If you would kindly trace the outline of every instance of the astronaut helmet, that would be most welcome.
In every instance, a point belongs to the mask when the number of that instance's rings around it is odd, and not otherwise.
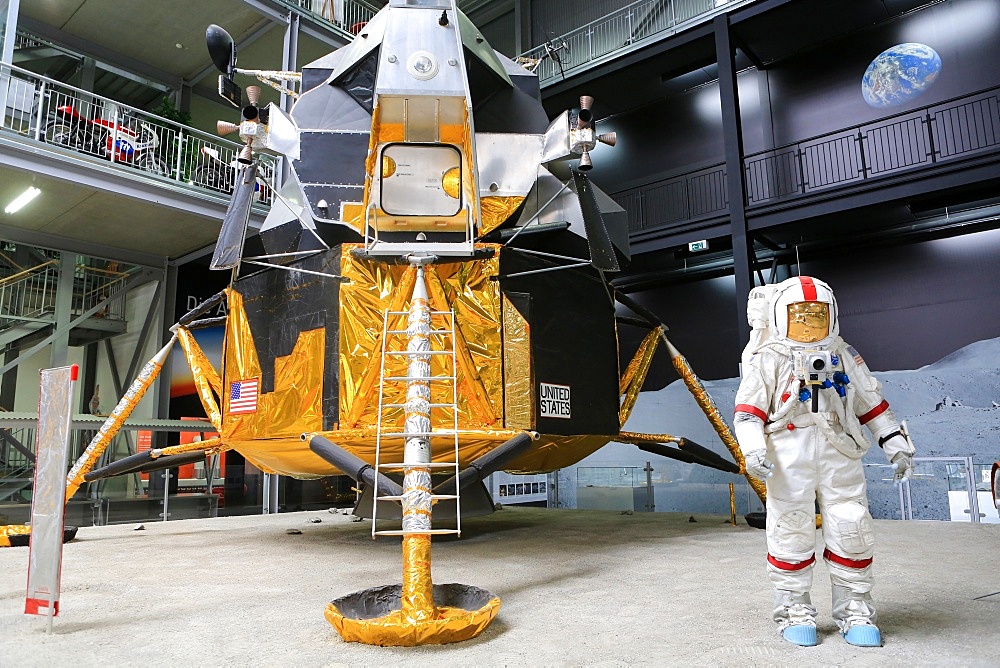
[[[786,280],[776,285],[771,302],[770,315],[772,336],[794,347],[824,348],[832,343],[834,339],[839,333],[838,310],[836,301],[831,288],[824,281],[806,276],[798,276]]]

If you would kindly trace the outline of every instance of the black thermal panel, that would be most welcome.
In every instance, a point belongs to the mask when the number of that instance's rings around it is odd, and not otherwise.
[[[292,163],[301,184],[363,185],[366,172],[365,161],[368,152],[370,137],[370,132],[302,132],[300,136],[301,158]]]
[[[324,430],[332,429],[339,418],[338,381],[339,359],[339,281],[315,275],[275,269],[270,269],[239,279],[233,286],[243,298],[244,308],[261,366],[261,394],[274,391],[275,360],[291,353],[301,333],[321,327],[325,327],[324,362],[322,400]],[[340,275],[341,247],[336,247],[326,252],[297,261],[291,265],[304,270]]]
[[[599,275],[591,267],[559,270],[507,278],[510,274],[554,267],[554,261],[520,253],[515,250],[503,250],[500,259],[501,289],[516,306],[524,304],[526,294],[530,299],[530,311],[524,314],[530,326],[537,431],[550,434],[617,434],[619,430],[619,374],[614,310]],[[543,398],[547,403],[549,415],[543,415]],[[568,410],[569,416],[552,416]]]

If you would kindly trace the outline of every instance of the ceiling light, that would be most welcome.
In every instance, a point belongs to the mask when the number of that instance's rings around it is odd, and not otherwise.
[[[21,209],[42,192],[41,190],[33,186],[31,186],[9,204],[5,209],[5,213],[12,214]]]

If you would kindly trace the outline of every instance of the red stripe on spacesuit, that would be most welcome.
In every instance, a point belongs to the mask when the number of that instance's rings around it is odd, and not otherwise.
[[[746,404],[740,404],[735,407],[735,412],[743,412],[751,414],[759,418],[766,423],[767,420],[767,414],[762,410],[754,406]]]
[[[869,566],[873,563],[873,559],[871,558],[859,560],[850,559],[833,553],[829,548],[826,548],[823,555],[825,560],[850,568],[859,569],[863,569]]]
[[[886,400],[883,400],[882,402],[872,409],[859,417],[859,421],[862,425],[866,423],[884,412],[890,407]]]
[[[788,571],[796,571],[801,570],[811,565],[815,562],[815,554],[811,555],[810,558],[804,561],[795,563],[782,561],[777,559],[770,554],[767,554],[767,561],[778,569]]]
[[[799,277],[805,301],[817,301],[817,290],[812,278],[808,277]]]

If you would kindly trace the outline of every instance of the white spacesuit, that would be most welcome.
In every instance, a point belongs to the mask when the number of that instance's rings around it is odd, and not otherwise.
[[[837,305],[830,287],[822,281],[802,276],[752,292],[748,315],[757,330],[751,340],[754,347],[744,356],[743,375],[736,399],[735,432],[749,473],[767,481],[767,571],[776,591],[774,617],[785,640],[804,646],[817,644],[815,613],[810,597],[816,541],[815,502],[819,502],[826,559],[832,579],[834,618],[848,643],[861,646],[881,646],[881,637],[871,596],[874,537],[861,458],[870,446],[860,427],[865,424],[895,466],[896,479],[909,478],[914,450],[882,396],[880,383],[871,375],[861,356],[838,336]]]

